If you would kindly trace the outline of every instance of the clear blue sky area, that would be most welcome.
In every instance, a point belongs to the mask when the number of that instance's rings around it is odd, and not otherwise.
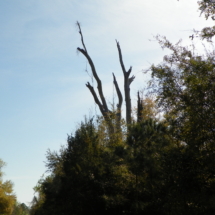
[[[137,0],[24,0],[1,0],[0,5],[0,110],[0,156],[6,163],[4,180],[8,179],[14,181],[14,189],[19,202],[30,203],[34,194],[33,188],[46,169],[44,163],[47,149],[58,150],[60,146],[66,144],[67,135],[74,131],[77,125],[86,115],[98,113],[91,95],[84,83],[91,80],[86,70],[91,73],[90,68],[82,55],[77,53],[76,48],[81,45],[79,33],[75,24],[77,20],[81,23],[87,49],[94,61],[99,75],[104,84],[104,93],[109,101],[112,102],[113,91],[112,72],[114,72],[123,90],[123,79],[118,57],[115,39],[120,42],[126,68],[133,66],[133,74],[137,77],[131,86],[132,103],[136,104],[136,92],[146,86],[149,75],[145,75],[142,71],[146,69],[152,64],[161,62],[164,54],[153,37],[158,34],[167,36],[175,44],[181,37],[186,45],[193,42],[188,38],[192,33],[192,29],[199,29],[212,23],[205,21],[204,17],[199,17],[197,1],[187,0],[178,1],[174,0],[153,0],[147,1]],[[194,45],[200,46],[199,42],[193,40]]]

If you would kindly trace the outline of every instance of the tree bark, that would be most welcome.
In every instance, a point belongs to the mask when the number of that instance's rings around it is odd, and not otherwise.
[[[137,104],[137,122],[141,122],[143,119],[143,103],[140,97],[139,92],[138,90],[137,97],[138,97]]]
[[[116,126],[118,131],[122,130],[121,129],[121,108],[123,100],[123,98],[121,92],[119,88],[118,83],[115,77],[114,72],[113,75],[113,82],[116,89],[117,94],[118,98],[118,100],[119,100],[117,105],[116,120]]]
[[[127,72],[125,69],[125,67],[123,61],[121,50],[120,46],[118,41],[116,41],[117,45],[117,47],[119,55],[119,59],[120,63],[124,76],[124,91],[125,95],[126,111],[126,121],[128,125],[131,124],[131,106],[130,89],[130,85],[134,79],[136,77],[134,76],[133,76],[129,78],[130,74],[132,70],[132,68],[131,66]]]
[[[114,127],[112,123],[112,113],[108,108],[106,100],[104,96],[102,87],[102,83],[100,79],[97,74],[94,64],[90,56],[87,51],[84,41],[83,36],[79,22],[77,22],[77,25],[79,29],[79,33],[81,36],[81,40],[83,47],[84,48],[79,48],[78,46],[77,50],[83,54],[86,58],[87,59],[92,71],[93,76],[95,79],[97,83],[97,87],[100,99],[102,100],[100,101],[93,87],[89,82],[86,85],[90,91],[94,99],[94,100],[99,107],[100,111],[108,125],[109,129],[109,132],[112,133],[114,132]]]

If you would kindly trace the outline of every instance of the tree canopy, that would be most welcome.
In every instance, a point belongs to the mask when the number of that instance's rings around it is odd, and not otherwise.
[[[3,180],[3,175],[2,168],[6,165],[0,158],[0,214],[5,215],[10,215],[12,213],[13,209],[13,207],[16,201],[16,197],[14,193],[13,192],[13,186],[12,182],[8,180],[4,181]]]
[[[78,22],[79,31],[83,47],[78,49],[87,59],[91,67],[93,75],[97,82],[99,97],[95,92],[93,87],[88,83],[86,85],[89,89],[101,111],[103,117],[97,116],[87,119],[79,125],[74,134],[68,135],[67,144],[57,152],[47,151],[47,159],[46,164],[49,175],[40,179],[35,189],[37,193],[32,203],[31,215],[72,214],[76,215],[93,214],[116,214],[131,215],[135,214],[188,215],[209,215],[215,213],[215,103],[215,56],[214,51],[206,50],[205,54],[200,55],[196,53],[195,48],[191,49],[182,45],[181,41],[175,44],[171,43],[167,38],[158,35],[156,39],[162,48],[169,49],[170,54],[166,55],[160,64],[151,66],[149,70],[152,76],[148,89],[152,96],[141,99],[139,93],[136,111],[136,117],[131,117],[124,121],[113,120],[108,114],[112,113],[108,108],[102,90],[102,86],[94,65],[85,46],[81,29]],[[200,12],[207,17],[213,19],[215,4],[212,0],[198,1]],[[120,63],[124,74],[128,74],[128,87],[133,80],[129,78],[131,70],[126,71],[122,60],[121,48],[117,42]],[[201,38],[211,39],[214,34],[212,27],[208,32],[204,28],[201,32]],[[119,102],[118,111],[121,120],[121,97],[118,93]],[[114,127],[120,126],[114,132],[110,132],[110,125]],[[113,77],[116,90],[118,85],[114,75]],[[131,115],[129,103],[127,110]],[[125,94],[130,91],[125,88]],[[159,112],[161,117],[156,117]]]

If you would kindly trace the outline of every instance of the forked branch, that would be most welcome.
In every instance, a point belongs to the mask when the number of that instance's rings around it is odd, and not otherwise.
[[[134,79],[136,77],[134,76],[133,76],[129,78],[130,74],[132,70],[132,68],[131,66],[127,72],[126,70],[123,61],[122,54],[119,42],[116,39],[117,46],[119,57],[120,64],[124,75],[124,91],[125,95],[126,109],[126,120],[127,124],[131,124],[131,106],[130,89],[130,85]]]
[[[86,58],[87,59],[92,71],[92,73],[97,83],[97,88],[99,93],[100,99],[101,99],[104,112],[109,112],[105,98],[103,94],[102,83],[98,76],[93,62],[87,51],[84,41],[83,36],[81,29],[80,24],[81,23],[77,22],[77,25],[79,29],[79,34],[80,32],[82,44],[84,49],[78,47],[77,50],[83,54]]]
[[[96,104],[98,105],[101,112],[104,118],[108,124],[111,132],[112,130],[113,132],[113,127],[112,120],[113,114],[108,108],[106,100],[103,94],[102,83],[98,76],[98,75],[93,62],[86,48],[84,41],[84,39],[79,22],[77,22],[78,30],[79,28],[79,33],[81,37],[81,41],[83,48],[77,48],[77,50],[83,54],[87,60],[91,68],[93,76],[95,79],[97,83],[97,87],[99,95],[99,97],[98,98],[97,94],[94,89],[93,86],[91,86],[89,82],[86,85],[90,91],[93,97]],[[131,66],[127,72],[125,68],[123,61],[121,50],[119,43],[119,42],[116,41],[119,55],[119,59],[120,63],[124,76],[124,88],[126,107],[126,119],[128,126],[131,122],[131,106],[130,89],[130,85],[134,79],[135,78],[134,76],[130,77],[129,77],[131,73],[132,69],[132,67]],[[121,130],[120,129],[121,127],[120,121],[121,123],[121,110],[123,99],[121,92],[119,88],[118,83],[114,74],[113,75],[113,81],[117,94],[118,100],[116,116],[116,123],[117,129]]]

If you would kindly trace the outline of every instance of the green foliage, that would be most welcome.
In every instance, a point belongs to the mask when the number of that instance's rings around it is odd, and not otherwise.
[[[163,121],[148,117],[139,122],[133,122],[125,132],[109,136],[108,128],[99,118],[96,123],[91,119],[82,123],[73,135],[68,136],[67,146],[61,148],[59,152],[47,151],[47,167],[50,175],[41,179],[35,189],[38,194],[34,199],[31,211],[31,215],[82,214],[147,214],[211,214],[215,212],[214,204],[215,198],[214,141],[213,136],[214,120],[214,93],[209,89],[213,84],[213,68],[211,55],[204,59],[190,55],[188,50],[179,46],[174,46],[166,40],[162,43],[172,49],[174,54],[165,57],[165,61],[162,65],[152,66],[154,81],[151,81],[154,91],[157,95],[157,102],[163,113]]]
[[[163,63],[156,66],[152,65],[152,78],[151,85],[153,92],[157,94],[157,101],[167,121],[172,137],[178,145],[167,153],[164,160],[164,172],[169,174],[165,176],[167,188],[164,188],[169,190],[168,194],[164,199],[166,203],[164,205],[169,211],[178,211],[173,214],[213,214],[215,211],[214,205],[215,201],[214,178],[215,120],[215,76],[214,71],[215,67],[214,60],[214,53],[207,52],[206,55],[198,56],[187,48],[180,46],[180,42],[173,46],[165,37],[162,38],[158,36],[157,38],[162,47],[170,49],[172,52],[169,56],[165,56]]]
[[[215,2],[212,0],[200,0],[202,1],[198,1],[199,7],[200,12],[201,10],[201,14],[203,13],[205,14],[205,18],[208,19],[210,16],[213,20],[215,12]]]
[[[164,37],[156,37],[162,48],[168,48],[172,53],[164,57],[164,61],[158,65],[151,65],[152,77],[150,84],[155,101],[149,97],[138,103],[140,105],[138,122],[134,121],[128,125],[122,121],[117,125],[117,119],[109,115],[113,127],[112,132],[103,118],[97,118],[96,123],[91,119],[81,123],[73,135],[68,136],[67,145],[61,148],[59,152],[48,151],[46,165],[50,174],[46,177],[41,178],[35,188],[37,195],[33,198],[30,214],[35,215],[55,215],[64,214],[79,215],[92,214],[97,215],[104,214],[130,215],[139,214],[180,215],[210,215],[215,213],[215,98],[215,53],[207,51],[205,55],[200,56],[194,52],[195,46],[192,50],[182,46],[180,41],[174,45]],[[214,19],[214,2],[209,0],[198,1],[200,12]],[[202,29],[200,37],[210,39],[214,34],[214,27]],[[162,117],[158,119],[157,115],[160,111]]]
[[[203,132],[200,126],[204,121],[198,122],[194,107],[202,99],[199,89],[206,89],[204,84],[207,79],[206,77],[198,78],[192,66],[191,72],[182,70],[183,75],[177,77],[183,77],[182,88],[177,86],[175,80],[168,77],[168,73],[159,65],[158,69],[153,65],[153,76],[158,78],[157,95],[159,106],[163,107],[164,121],[148,118],[138,123],[134,122],[128,129],[126,138],[121,135],[109,135],[102,121],[98,120],[96,125],[93,120],[87,120],[79,126],[74,135],[68,136],[68,144],[58,152],[47,151],[47,167],[51,174],[41,179],[35,189],[39,195],[34,200],[31,211],[31,215],[82,214],[147,214],[213,214],[215,210],[214,206],[215,192],[214,167],[215,163],[212,135],[208,132],[204,139],[193,137],[187,130],[194,132],[199,135]],[[188,95],[191,91],[196,98],[188,101],[183,96]],[[206,98],[211,111],[213,99]],[[200,62],[196,60],[189,64],[198,67]],[[175,93],[165,89],[171,86]],[[200,111],[205,111],[204,107],[198,107]],[[198,87],[198,92],[195,93],[196,82]],[[201,69],[206,64],[201,63]],[[207,95],[214,97],[213,93]],[[174,99],[177,94],[179,99]],[[171,80],[166,82],[162,79]],[[169,67],[168,72],[173,68]],[[171,74],[175,75],[172,70]]]
[[[13,207],[15,203],[16,199],[16,197],[13,193],[13,185],[11,181],[7,180],[8,181],[3,181],[3,172],[1,170],[5,165],[5,164],[0,158],[0,214],[5,215],[10,215],[12,213]]]
[[[132,125],[129,131],[127,143],[128,143],[128,147],[129,155],[127,158],[127,164],[133,176],[133,182],[132,180],[133,189],[131,190],[133,194],[133,198],[129,199],[132,203],[133,201],[132,208],[135,214],[141,214],[142,212],[151,213],[157,213],[162,214],[162,211],[160,207],[160,200],[159,196],[162,195],[162,188],[164,184],[163,172],[163,168],[162,163],[164,154],[168,152],[172,142],[170,137],[168,134],[168,129],[163,122],[160,122],[153,119],[149,119]]]
[[[126,186],[125,185],[127,170],[123,165],[123,158],[119,156],[123,147],[122,143],[112,145],[113,141],[106,139],[106,136],[102,136],[98,131],[101,131],[101,127],[96,128],[92,120],[89,120],[79,126],[74,135],[68,136],[68,144],[66,148],[62,148],[59,154],[48,151],[47,156],[47,166],[50,172],[51,170],[51,175],[40,181],[38,187],[43,196],[44,196],[42,204],[36,203],[33,208],[39,207],[31,214],[90,214],[108,214],[114,208],[119,211],[120,205],[124,204],[125,200],[123,193]]]
[[[208,20],[210,17],[213,20],[215,20],[215,2],[212,0],[200,0],[202,1],[198,1],[199,8],[201,16],[203,14],[204,14],[206,19]],[[212,38],[214,37],[215,33],[215,26],[211,26],[209,27],[205,27],[200,31],[195,30],[194,32],[195,34],[200,36],[200,38],[205,39],[210,42],[212,42]],[[193,34],[192,38],[194,36]]]
[[[144,120],[153,119],[155,120],[159,118],[160,117],[159,114],[158,110],[156,106],[155,98],[154,98],[151,96],[147,95],[143,95],[143,91],[140,93],[142,94],[140,99],[141,105],[142,106],[139,115],[140,113],[141,119],[139,121]],[[138,114],[138,108],[134,108],[134,109],[135,116],[133,116],[134,120]],[[136,120],[138,121],[138,119]]]
[[[163,200],[163,206],[166,210],[171,211],[171,214],[213,214],[215,211],[214,202],[215,198],[214,179],[214,161],[210,157],[205,155],[205,152],[200,152],[198,153],[193,151],[188,147],[184,145],[177,148],[174,148],[166,155],[165,160],[164,170],[166,181],[165,191],[168,191]]]
[[[197,56],[185,47],[181,47],[179,43],[174,46],[165,38],[157,37],[161,45],[171,50],[172,54],[169,56],[165,56],[163,64],[156,66],[152,65],[153,86],[154,92],[157,93],[157,100],[159,105],[165,113],[167,118],[173,129],[175,137],[189,145],[193,145],[193,147],[205,147],[203,148],[213,147],[213,142],[215,135],[215,91],[213,90],[215,86],[215,77],[214,70],[215,66],[213,53],[209,53],[205,56]]]
[[[161,168],[160,164],[162,148],[168,148],[170,142],[167,133],[167,129],[164,124],[150,120],[145,121],[140,124],[133,124],[130,129],[131,132],[126,139],[113,136],[108,138],[101,130],[102,125],[95,125],[91,119],[81,124],[74,134],[68,137],[68,143],[67,147],[61,149],[59,153],[47,151],[47,165],[48,169],[51,173],[51,175],[39,181],[39,185],[36,188],[39,194],[39,201],[35,201],[33,205],[31,214],[136,214],[146,210],[155,210],[153,206],[149,207],[150,199],[157,199],[149,192],[156,192],[158,181],[161,179],[156,177],[161,173]]]
[[[29,208],[23,203],[16,203],[14,206],[13,211],[11,215],[29,215]]]

